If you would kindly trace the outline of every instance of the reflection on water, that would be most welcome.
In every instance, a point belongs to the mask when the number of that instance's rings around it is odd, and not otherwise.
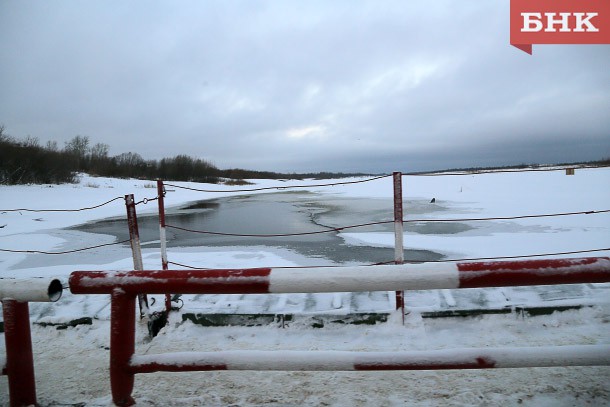
[[[188,205],[182,209],[188,210],[201,209],[214,209],[218,208],[219,204],[217,202],[209,201],[200,201]]]
[[[226,236],[209,233],[195,233],[179,230],[170,226],[200,231],[252,235],[267,235],[325,231],[332,228],[364,223],[392,220],[392,201],[388,199],[336,198],[300,191],[220,198],[193,203],[180,208],[168,210],[166,215],[168,247],[225,246],[265,246],[286,248],[310,257],[324,258],[339,263],[353,262],[362,263],[388,262],[393,260],[395,249],[348,245],[334,232],[295,236],[269,236],[265,237],[245,236]],[[81,231],[113,235],[121,241],[129,238],[125,219],[109,219],[77,227]],[[417,233],[456,233],[469,229],[466,225],[454,223],[418,223],[405,225],[407,230]],[[158,216],[148,216],[138,217],[141,242],[159,241],[159,227]],[[443,210],[442,206],[416,201],[405,203],[407,213],[414,215]],[[422,250],[405,250],[405,261],[426,261],[442,259],[442,255],[434,252]],[[393,225],[389,223],[348,230],[352,232],[393,232]]]

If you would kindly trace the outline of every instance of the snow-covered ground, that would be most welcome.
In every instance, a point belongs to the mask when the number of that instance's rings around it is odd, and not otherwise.
[[[139,405],[161,406],[170,405],[336,405],[355,406],[518,405],[541,406],[604,405],[610,404],[610,367],[573,367],[474,371],[419,372],[277,372],[211,372],[137,375],[134,394]],[[275,326],[203,328],[184,321],[175,313],[169,325],[151,342],[145,341],[146,327],[139,326],[137,353],[159,353],[164,351],[253,349],[320,350],[414,350],[493,346],[531,346],[610,343],[610,303],[605,286],[585,286],[582,301],[596,306],[546,316],[526,317],[515,314],[453,319],[421,319],[416,303],[433,297],[409,296],[413,309],[403,328],[398,314],[385,324],[372,326],[330,325],[318,330],[296,321],[283,329]],[[456,176],[404,177],[403,188],[406,200],[436,201],[437,210],[426,214],[426,219],[499,217],[604,210],[610,209],[610,168],[578,169],[573,177],[561,172],[494,173]],[[106,296],[77,296],[65,291],[61,301],[51,304],[30,304],[33,322],[61,322],[86,314],[99,317],[91,324],[61,330],[35,325],[32,332],[39,402],[43,405],[62,405],[81,402],[90,405],[109,405],[108,350],[109,330]],[[83,175],[79,184],[52,186],[0,186],[0,249],[58,251],[113,242],[113,237],[69,232],[56,233],[60,229],[103,218],[124,216],[125,208],[121,198],[94,210],[67,213],[11,211],[7,209],[64,209],[88,207],[133,193],[137,200],[156,196],[154,181],[100,179]],[[405,248],[433,250],[451,258],[468,258],[530,255],[610,248],[610,213],[556,217],[467,222],[471,229],[454,234],[405,233]],[[95,249],[113,260],[91,262],[92,256],[86,252],[60,256],[0,252],[0,277],[57,276],[65,282],[71,270],[131,269],[132,265],[128,249],[119,245]],[[170,260],[187,264],[203,264],[218,268],[303,265],[307,260],[286,250],[260,247],[250,248],[183,248],[170,251]],[[331,197],[392,198],[392,178],[383,178],[372,182],[307,189]],[[227,192],[204,193],[174,188],[166,197],[166,206],[178,206],[187,202],[230,195],[240,187],[179,183],[178,184]],[[340,234],[348,244],[393,246],[393,233],[348,231]],[[145,268],[161,268],[158,249],[144,249]],[[306,185],[313,181],[286,181],[259,180],[254,187]],[[0,377],[0,403],[7,403],[7,380]],[[139,214],[157,212],[155,201],[137,207]],[[610,250],[563,257],[609,256]],[[405,220],[421,218],[405,209]],[[522,303],[527,306],[531,296],[523,294]]]

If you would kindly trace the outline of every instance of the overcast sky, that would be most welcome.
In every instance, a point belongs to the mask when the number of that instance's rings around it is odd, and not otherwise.
[[[187,154],[209,160],[219,167],[296,172],[321,171],[391,172],[524,163],[550,163],[610,158],[610,45],[534,45],[533,57],[509,45],[509,0],[286,1],[43,1],[1,0],[0,5],[0,123],[13,138],[38,137],[42,143],[56,139],[60,145],[76,135],[90,136],[92,143],[109,143],[111,155],[132,151],[148,159]]]

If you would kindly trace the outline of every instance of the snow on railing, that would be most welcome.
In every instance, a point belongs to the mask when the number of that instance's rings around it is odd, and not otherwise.
[[[128,369],[134,373],[231,370],[280,371],[361,371],[384,370],[433,370],[507,368],[610,365],[610,345],[569,345],[571,346],[484,348],[449,349],[426,351],[367,352],[345,351],[253,351],[179,352],[160,354],[133,355]]]
[[[418,352],[263,352],[259,351],[174,353],[155,355],[135,355],[135,298],[139,293],[162,294],[168,291],[190,294],[219,294],[290,293],[379,291],[487,287],[526,285],[588,283],[610,282],[610,257],[421,265],[416,264],[356,267],[312,268],[271,268],[204,270],[150,270],[126,272],[122,271],[76,271],[70,274],[69,284],[72,294],[111,294],[110,373],[113,402],[121,407],[135,404],[132,395],[135,374],[159,371],[242,370],[416,370],[439,369],[475,369],[513,367],[573,366],[610,365],[610,345],[595,345],[530,348],[471,349]]]

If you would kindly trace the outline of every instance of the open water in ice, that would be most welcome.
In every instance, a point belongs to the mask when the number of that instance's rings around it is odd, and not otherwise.
[[[300,191],[229,197],[200,201],[181,207],[167,210],[166,221],[167,225],[193,230],[234,234],[261,235],[289,234],[326,231],[330,229],[371,222],[389,221],[393,220],[393,202],[388,199],[353,198],[337,197]],[[296,236],[227,236],[189,232],[167,227],[167,248],[186,247],[244,247],[261,246],[287,249],[307,257],[322,258],[335,263],[368,263],[390,262],[394,257],[394,249],[385,247],[355,246],[346,244],[336,231]],[[119,240],[129,239],[125,219],[107,219],[76,227],[80,231],[114,236]],[[419,223],[406,225],[408,231],[424,234],[454,234],[470,229],[468,225],[456,223]],[[140,239],[147,247],[155,247],[146,243],[159,241],[159,221],[156,215],[138,216]],[[442,254],[424,250],[405,250],[405,260],[419,262],[443,259]],[[410,214],[424,214],[443,210],[442,206],[418,201],[404,203]],[[393,223],[348,229],[350,233],[393,232]]]

